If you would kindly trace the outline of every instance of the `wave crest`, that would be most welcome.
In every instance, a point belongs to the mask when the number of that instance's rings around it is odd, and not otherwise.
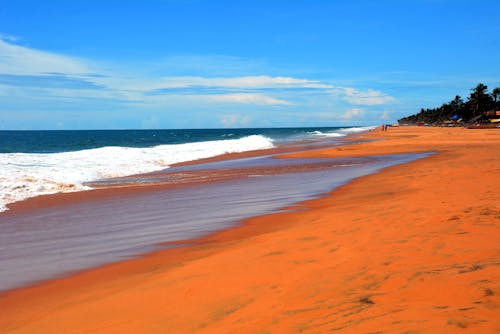
[[[162,145],[145,148],[117,147],[106,147],[70,152],[40,154],[30,153],[10,153],[0,154],[0,211],[5,211],[7,204],[41,195],[90,189],[84,183],[106,178],[153,172],[168,168],[172,164],[217,156],[225,154],[270,148],[274,147],[272,139],[261,135],[251,135],[244,138],[169,145]]]

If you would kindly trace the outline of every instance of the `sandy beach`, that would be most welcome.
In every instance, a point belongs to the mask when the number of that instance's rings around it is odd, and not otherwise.
[[[358,135],[356,139],[377,139],[373,141],[338,147],[315,149],[287,156],[296,158],[319,157],[352,157],[401,153],[436,152],[431,156],[409,163],[388,168],[378,173],[359,178],[341,187],[324,197],[298,204],[296,209],[246,220],[243,224],[191,242],[191,246],[158,251],[137,259],[107,265],[65,278],[52,280],[30,287],[11,290],[0,295],[0,328],[2,333],[307,333],[500,333],[500,207],[498,201],[500,186],[500,130],[492,129],[401,127],[384,132],[377,130]],[[48,198],[38,202],[43,206],[51,206]],[[20,203],[17,210],[27,209]],[[113,194],[126,190],[114,189]]]

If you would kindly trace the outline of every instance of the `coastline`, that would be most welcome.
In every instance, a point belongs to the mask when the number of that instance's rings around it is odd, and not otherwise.
[[[133,184],[114,187],[109,185],[102,187],[98,186],[92,189],[69,192],[61,192],[30,197],[23,200],[10,203],[6,205],[9,210],[0,212],[0,217],[36,209],[58,206],[97,200],[112,197],[118,197],[167,189],[177,188],[184,185],[165,182],[160,182],[156,184]],[[173,164],[169,168],[151,173],[130,175],[121,178],[125,179],[138,176],[151,177],[159,175],[163,175],[170,172],[171,168],[238,159],[250,158],[267,155],[273,155],[278,156],[285,153],[291,153],[305,150],[318,149],[322,147],[334,145],[331,141],[313,140],[315,141],[300,141],[272,148],[230,153],[225,154],[212,157],[194,160]],[[349,133],[346,137],[335,138],[335,145],[339,145],[346,146],[354,142],[366,140],[364,137],[364,132]],[[206,183],[211,181],[204,180],[197,182],[190,183],[194,185]]]
[[[0,327],[12,333],[35,332],[138,332],[258,332],[265,328],[271,332],[318,331],[338,330],[346,332],[419,330],[445,332],[464,330],[486,333],[498,330],[500,323],[495,317],[499,309],[500,277],[498,248],[500,211],[496,203],[498,180],[484,177],[480,171],[487,170],[498,177],[500,134],[495,130],[481,130],[422,128],[394,128],[385,133],[374,131],[361,137],[386,139],[341,147],[323,148],[291,155],[295,157],[340,157],[432,151],[441,153],[407,164],[395,166],[350,182],[327,196],[299,204],[304,210],[277,213],[246,220],[243,225],[221,231],[193,242],[193,246],[154,252],[144,257],[89,270],[68,278],[52,280],[36,286],[8,291],[0,296]]]
[[[306,200],[316,198],[355,178],[373,173],[386,167],[420,158],[426,154],[355,158],[324,159],[311,158],[276,159],[276,154],[286,152],[303,152],[312,147],[316,148],[325,147],[328,142],[304,142],[267,151],[251,151],[242,156],[227,155],[194,164],[175,167],[159,172],[101,181],[100,189],[86,192],[45,196],[19,203],[21,207],[0,215],[0,237],[3,250],[0,254],[0,292],[37,284],[50,279],[72,275],[81,271],[143,255],[155,250],[170,248],[182,244],[184,240],[192,240],[238,224],[247,218],[273,213]],[[330,146],[340,144],[335,140]]]

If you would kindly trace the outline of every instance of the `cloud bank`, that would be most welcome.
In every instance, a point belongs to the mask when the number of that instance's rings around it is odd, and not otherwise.
[[[328,81],[314,79],[262,74],[256,75],[239,75],[235,67],[233,75],[205,75],[161,76],[153,74],[145,74],[138,68],[125,69],[108,63],[40,50],[17,44],[18,39],[0,34],[0,94],[2,105],[16,110],[41,108],[49,110],[53,106],[64,106],[70,109],[101,109],[105,106],[110,110],[132,106],[136,113],[146,112],[151,113],[148,117],[161,126],[160,113],[168,111],[173,117],[182,117],[181,113],[174,115],[175,109],[196,110],[211,105],[214,110],[219,105],[221,109],[214,117],[224,126],[249,125],[251,109],[245,109],[246,115],[239,111],[240,106],[253,106],[257,108],[279,108],[282,112],[288,108],[295,112],[300,109],[304,114],[319,107],[325,108],[334,108],[338,110],[334,115],[338,121],[349,121],[363,116],[363,110],[356,106],[377,106],[395,103],[395,98],[375,89],[362,89],[335,85]],[[236,113],[227,114],[226,105],[236,107]]]

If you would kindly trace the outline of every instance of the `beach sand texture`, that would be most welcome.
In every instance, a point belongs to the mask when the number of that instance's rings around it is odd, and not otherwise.
[[[380,140],[347,146],[322,149],[295,154],[295,157],[342,157],[413,152],[439,152],[431,156],[411,163],[388,168],[378,173],[357,179],[325,197],[302,203],[298,207],[307,209],[268,215],[249,219],[241,226],[222,231],[194,242],[192,246],[155,252],[144,257],[89,270],[67,278],[53,280],[31,287],[9,291],[0,296],[0,332],[6,333],[365,333],[500,333],[500,208],[498,200],[500,192],[500,131],[451,128],[402,127],[383,132],[376,130],[360,136]]]

